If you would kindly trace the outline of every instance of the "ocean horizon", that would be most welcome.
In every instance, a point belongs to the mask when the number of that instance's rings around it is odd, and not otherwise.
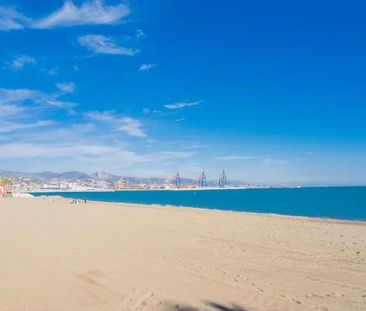
[[[216,210],[284,215],[302,217],[323,218],[358,221],[366,221],[366,186],[355,186],[351,187],[315,187],[291,188],[246,189],[203,190],[162,190],[156,191],[146,190],[130,190],[94,192],[43,192],[31,193],[35,196],[49,196],[56,195],[72,199],[124,203],[155,205],[165,205],[181,207],[200,208]]]

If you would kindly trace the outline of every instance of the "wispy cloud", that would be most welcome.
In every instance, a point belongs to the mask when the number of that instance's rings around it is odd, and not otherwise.
[[[136,36],[139,40],[140,39],[146,36],[143,30],[141,29],[137,29],[136,32]]]
[[[138,120],[133,118],[127,117],[122,117],[120,120],[120,124],[117,129],[121,131],[123,131],[129,134],[130,135],[138,137],[146,137],[146,135],[142,129],[142,123]]]
[[[123,55],[132,56],[139,52],[130,48],[122,47],[117,45],[115,41],[112,37],[106,37],[108,36],[90,34],[90,35],[81,36],[78,39],[79,44],[95,54],[100,54]]]
[[[53,68],[45,70],[44,70],[48,75],[53,76],[57,75],[59,71],[59,68],[57,67],[53,67]]]
[[[140,120],[126,116],[120,116],[113,113],[109,111],[93,111],[86,114],[89,119],[99,121],[110,123],[113,126],[115,130],[119,131],[124,132],[132,136],[139,137],[146,137],[146,135],[142,128],[142,124]]]
[[[92,120],[108,122],[112,122],[118,119],[112,112],[108,111],[101,111],[103,112],[97,111],[86,112],[86,116]]]
[[[175,151],[163,151],[152,155],[148,155],[148,156],[152,156],[151,159],[153,161],[163,161],[172,159],[176,159],[189,158],[195,155],[197,153],[193,152]]]
[[[164,106],[165,108],[173,110],[177,109],[181,109],[187,107],[191,107],[199,105],[202,101],[201,99],[200,101],[190,102],[179,102],[171,104],[168,104]]]
[[[15,142],[0,146],[0,158],[26,158],[43,157],[47,158],[52,157],[79,156],[103,155],[112,152],[117,149],[106,146],[96,144],[92,145],[88,144],[68,144],[63,143],[56,145],[37,143],[33,143]]]
[[[14,134],[20,131],[50,126],[54,122],[50,120],[40,120],[41,117],[39,113],[50,105],[44,101],[47,101],[48,97],[40,92],[26,89],[0,89],[0,133]],[[0,138],[2,138],[1,134]]]
[[[73,93],[76,87],[75,83],[71,82],[67,82],[69,83],[57,83],[56,85],[58,89],[63,93],[61,94],[66,94]]]
[[[38,28],[46,28],[61,27],[85,25],[113,24],[118,22],[131,13],[127,2],[121,2],[116,5],[107,5],[101,0],[93,0],[85,2],[79,6],[75,5],[72,0],[67,0],[61,8],[49,15],[33,23],[31,27]]]
[[[54,109],[65,109],[71,112],[71,108],[77,105],[76,103],[67,102],[60,99],[63,95],[67,94],[64,92],[56,92],[49,94],[37,90],[25,89],[10,89],[0,88],[0,105],[2,109],[0,109],[0,117],[8,115],[14,116],[19,115],[19,112],[32,114],[40,111],[40,110],[53,108]]]
[[[15,71],[17,71],[21,69],[27,64],[34,64],[36,63],[36,59],[33,57],[25,55],[21,55],[21,56],[16,57],[12,60],[6,63],[7,66],[11,69]]]
[[[16,8],[12,7],[6,7],[2,6],[1,8],[0,6],[0,31],[4,31],[17,30],[23,29],[30,21],[30,19],[26,17],[21,13],[16,10]]]
[[[14,103],[18,103],[24,101],[28,99],[33,100],[39,100],[42,96],[42,94],[38,91],[27,89],[10,89],[0,88],[0,104]]]
[[[1,104],[0,115],[0,119],[2,117],[6,117],[19,114],[20,113],[23,111],[23,108],[21,107],[16,106],[18,105]],[[1,99],[0,102],[1,103]]]
[[[289,161],[282,159],[272,158],[271,156],[259,155],[260,156],[234,155],[227,155],[223,156],[218,156],[213,158],[213,159],[223,161],[250,161],[255,160],[260,161],[257,163],[261,163],[264,165],[275,165],[287,163]]]
[[[20,159],[35,160],[37,169],[67,169],[94,170],[100,168],[122,173],[130,172],[136,169],[148,168],[152,167],[161,169],[160,174],[166,175],[164,168],[167,169],[167,164],[176,166],[175,162],[181,163],[197,154],[194,150],[173,150],[161,148],[155,152],[147,152],[145,148],[141,149],[138,145],[133,145],[133,140],[126,136],[121,138],[121,131],[133,137],[145,137],[141,121],[133,118],[108,111],[95,111],[82,115],[76,114],[74,119],[77,123],[59,123],[56,118],[53,122],[46,119],[49,110],[42,111],[38,110],[35,117],[21,112],[21,118],[13,122],[10,118],[3,119],[0,123],[0,159],[11,162]],[[8,113],[14,114],[19,110],[13,107],[8,107]],[[143,175],[150,174],[147,170]],[[54,116],[53,111],[49,116]],[[13,105],[8,103],[7,107]],[[45,119],[40,120],[41,116]],[[26,97],[27,93],[22,98]]]
[[[42,120],[32,123],[24,123],[8,122],[4,123],[3,121],[0,125],[0,133],[5,133],[12,132],[18,130],[36,128],[48,126],[53,124],[53,122],[49,120]]]
[[[185,148],[183,149],[198,149],[207,148],[208,146],[209,145],[201,144],[191,144],[191,145],[187,143],[185,143],[183,147]]]
[[[77,104],[73,102],[63,101],[57,100],[51,99],[53,100],[47,100],[47,103],[50,107],[59,108],[67,109],[68,110],[70,114],[74,114],[74,111],[70,108],[74,108]]]
[[[239,160],[255,160],[262,159],[263,161],[264,157],[262,156],[254,156],[236,155],[226,155],[224,156],[218,156],[213,158],[216,160],[230,161]]]
[[[158,115],[162,115],[162,111],[161,110],[151,109],[146,107],[144,108],[143,108],[142,112],[145,114],[151,114]]]
[[[58,27],[65,27],[87,25],[105,25],[120,23],[124,18],[130,14],[130,9],[128,3],[125,1],[121,1],[117,4],[113,5],[106,5],[104,0],[92,0],[84,2],[78,6],[71,0],[66,0],[61,8],[45,17],[38,20],[32,20],[20,12],[14,7],[0,6],[0,31],[21,30],[19,29],[29,28],[46,29]]]
[[[107,145],[96,142],[95,143],[83,142],[78,144],[63,142],[56,144],[49,143],[45,144],[40,142],[12,142],[0,145],[0,159],[31,159],[35,158],[64,160],[72,158],[72,163],[77,164],[80,169],[90,168],[94,169],[97,167],[108,165],[109,168],[122,168],[131,167],[137,164],[156,164],[176,159],[180,159],[191,158],[195,153],[183,152],[165,151],[154,153],[138,153],[113,145]]]
[[[157,64],[142,64],[141,66],[140,64],[139,71],[146,71],[158,66]]]
[[[282,159],[266,157],[266,158],[263,159],[262,163],[265,165],[282,165],[291,162],[301,162],[301,160],[299,159]]]

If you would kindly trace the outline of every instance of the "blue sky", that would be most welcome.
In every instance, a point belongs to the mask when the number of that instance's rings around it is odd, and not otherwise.
[[[252,183],[298,185],[366,185],[366,22],[364,15],[366,4],[361,1],[310,1],[299,3],[292,1],[169,1],[165,0],[107,1],[98,0],[82,1],[0,0],[0,169],[27,171],[55,171],[78,170],[89,172],[100,170],[125,175],[170,177],[179,168],[183,177],[197,177],[204,167],[210,180],[216,178],[224,166],[227,170],[229,178]]]

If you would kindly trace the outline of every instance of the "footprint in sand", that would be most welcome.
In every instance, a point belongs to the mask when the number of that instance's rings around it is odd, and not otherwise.
[[[298,304],[302,304],[302,302],[295,299],[292,299],[292,301]]]
[[[143,309],[147,307],[145,306],[152,305],[151,300],[154,296],[155,294],[154,292],[135,288],[133,292],[132,296],[125,297],[123,300],[124,304],[123,308],[124,307],[129,310],[143,310]]]

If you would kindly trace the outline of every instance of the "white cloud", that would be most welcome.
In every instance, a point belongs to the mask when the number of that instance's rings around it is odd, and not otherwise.
[[[16,103],[21,102],[28,99],[31,100],[39,100],[42,95],[40,92],[28,89],[8,89],[0,88],[0,104],[12,103]]]
[[[90,0],[85,2],[78,6],[71,0],[66,0],[61,8],[47,16],[38,20],[33,20],[20,13],[16,8],[1,6],[0,9],[0,31],[18,30],[26,28],[30,28],[47,29],[57,27],[62,27],[86,25],[102,25],[115,24],[122,21],[122,19],[130,14],[130,9],[126,1],[121,1],[117,4],[113,5],[106,5],[103,0]]]
[[[53,67],[55,68],[52,68],[48,70],[46,70],[46,73],[51,76],[54,76],[58,74],[59,70],[59,68],[57,67]]]
[[[142,112],[145,114],[151,114],[158,115],[162,115],[162,111],[158,110],[156,110],[145,107],[146,108],[143,108]]]
[[[137,29],[136,32],[136,36],[139,40],[140,39],[146,36],[143,30],[141,29]]]
[[[63,159],[71,158],[74,165],[77,164],[79,168],[102,166],[109,165],[107,166],[117,168],[126,167],[130,167],[136,164],[149,163],[158,163],[165,162],[169,160],[188,158],[192,157],[194,153],[168,151],[146,154],[141,154],[115,146],[106,145],[98,143],[88,143],[84,142],[76,144],[66,142],[55,144],[50,143],[20,142],[12,142],[0,145],[0,159],[30,159],[34,158],[51,159]]]
[[[181,109],[187,107],[191,107],[199,105],[202,101],[201,99],[201,101],[189,102],[179,102],[171,104],[168,104],[164,106],[165,108],[173,110],[176,109]]]
[[[47,103],[49,106],[57,108],[62,108],[67,109],[75,107],[77,104],[73,102],[62,101],[58,100],[48,100]]]
[[[136,51],[130,48],[122,47],[117,45],[112,37],[108,37],[101,35],[95,35],[91,34],[89,35],[82,36],[78,38],[79,44],[95,54],[103,54],[122,55],[126,55],[131,56],[135,55],[138,51]]]
[[[208,147],[208,145],[202,144],[196,144],[190,145],[186,143],[185,143],[183,147],[185,148],[183,149],[199,149]]]
[[[14,7],[0,7],[0,31],[19,30],[24,28],[26,24],[30,23],[30,19],[26,17],[15,9]]]
[[[113,122],[118,119],[117,118],[112,112],[108,111],[101,111],[103,112],[97,111],[93,111],[86,113],[86,116],[92,120],[109,122]]]
[[[234,155],[225,155],[227,156],[222,156],[214,157],[215,160],[222,160],[226,161],[239,160],[254,160],[263,159],[263,157],[261,156],[252,156]]]
[[[154,156],[149,155],[149,158],[150,156],[152,160],[157,161],[161,161],[173,159],[188,158],[189,158],[195,155],[195,153],[193,152],[174,151],[173,151],[164,151],[159,153],[152,155]]]
[[[84,25],[115,24],[125,17],[130,14],[130,9],[126,2],[121,2],[116,5],[106,5],[103,0],[96,0],[86,1],[79,6],[75,5],[72,0],[67,0],[61,8],[48,16],[32,24],[32,28],[45,28],[62,27]]]
[[[146,71],[158,66],[157,64],[143,64],[139,67],[139,71]]]
[[[53,122],[49,120],[42,120],[32,123],[28,123],[24,124],[20,123],[10,122],[4,123],[3,121],[0,125],[0,133],[5,133],[12,132],[18,130],[36,128],[48,126],[53,124]]]
[[[24,89],[8,89],[0,88],[0,102],[1,108],[4,107],[2,114],[0,111],[0,117],[6,114],[11,114],[15,116],[17,113],[20,117],[22,115],[17,112],[28,113],[35,113],[41,109],[47,109],[52,108],[65,109],[71,112],[70,108],[75,106],[78,104],[60,100],[59,97],[60,97],[66,94],[63,92],[56,92],[52,94],[47,94],[36,90]]]
[[[21,69],[27,64],[34,64],[36,63],[36,59],[33,57],[31,57],[26,55],[22,55],[17,57],[16,57],[11,61],[6,63],[8,67],[15,71],[17,71]]]
[[[93,120],[107,122],[114,126],[115,130],[124,132],[132,136],[139,137],[147,137],[142,128],[142,123],[138,120],[130,117],[124,116],[120,116],[116,115],[109,111],[105,111],[101,112],[97,111],[89,112],[85,115]]]
[[[22,107],[18,107],[17,105],[1,104],[0,113],[0,118],[2,117],[6,117],[19,114],[20,113],[24,110]]]
[[[62,94],[66,94],[73,93],[76,87],[76,86],[73,82],[70,82],[66,83],[57,83],[56,86],[62,93]]]
[[[146,135],[141,128],[142,126],[141,122],[139,120],[128,117],[124,117],[119,120],[120,124],[117,129],[125,132],[132,136],[141,137],[146,137]]]
[[[24,113],[19,113],[18,107],[12,103],[7,103],[7,112],[0,110],[3,114],[22,115],[18,118],[6,117],[0,123],[0,159],[13,163],[29,160],[34,161],[35,170],[50,169],[65,169],[70,168],[82,170],[93,170],[101,168],[117,172],[128,172],[129,168],[141,169],[145,166],[163,169],[175,164],[168,164],[176,161],[181,162],[194,156],[195,152],[191,150],[164,150],[153,152],[148,152],[142,146],[136,145],[137,150],[132,150],[134,141],[130,139],[123,141],[127,136],[120,134],[123,132],[135,137],[145,137],[141,121],[130,117],[106,111],[99,111],[90,112],[85,115],[89,120],[83,119],[82,123],[70,124],[71,119],[64,122],[48,121],[47,113],[49,109],[42,110],[37,108],[34,115],[30,114],[27,109]],[[18,92],[16,98],[25,98],[34,93]],[[26,99],[21,107],[28,108],[29,100]],[[53,110],[50,115],[54,115]],[[81,115],[76,115],[77,119]]]
[[[63,157],[67,156],[98,155],[103,155],[116,150],[107,146],[94,145],[76,144],[63,144],[55,145],[36,143],[26,143],[13,143],[5,144],[0,146],[0,158],[23,158],[46,157]]]

